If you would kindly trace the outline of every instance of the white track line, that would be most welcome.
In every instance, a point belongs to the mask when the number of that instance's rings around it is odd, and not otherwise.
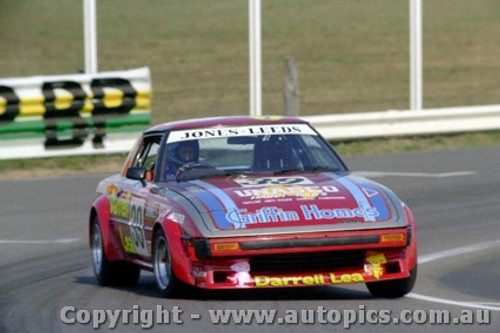
[[[81,238],[64,238],[66,239],[46,240],[1,240],[0,238],[0,244],[66,244],[78,241]]]
[[[500,240],[496,240],[457,248],[425,255],[418,258],[418,263],[423,264],[450,257],[474,252],[500,246]],[[473,308],[496,311],[500,311],[500,303],[474,302],[469,302],[457,301],[414,293],[408,293],[406,297],[429,302],[452,305],[464,307]]]
[[[430,262],[437,260],[459,255],[470,253],[487,249],[493,247],[500,246],[500,240],[476,244],[472,245],[434,253],[418,257],[418,264],[422,264]]]
[[[476,174],[476,171],[462,171],[442,173],[422,173],[400,172],[389,172],[367,171],[358,171],[353,173],[365,177],[382,177],[389,176],[408,177],[412,177],[435,178],[447,178],[452,177],[467,176]]]
[[[464,302],[458,301],[428,296],[414,293],[410,293],[405,296],[406,297],[421,300],[429,302],[436,303],[452,305],[470,308],[482,309],[496,311],[500,311],[500,307],[487,305],[485,305],[489,303],[473,302]]]

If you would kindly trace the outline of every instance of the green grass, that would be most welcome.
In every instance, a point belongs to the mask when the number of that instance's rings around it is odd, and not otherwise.
[[[88,156],[75,156],[51,158],[45,158],[33,160],[34,159],[22,159],[16,160],[0,161],[0,172],[15,170],[28,170],[37,167],[43,169],[65,169],[77,171],[84,171],[91,172],[93,167],[94,166],[104,162],[108,163],[113,162],[124,162],[126,155],[118,154],[119,155],[101,156],[94,155]]]
[[[489,131],[491,132],[464,133],[449,135],[440,135],[409,137],[400,137],[366,140],[362,140],[338,142],[333,142],[334,147],[342,156],[363,155],[392,154],[401,152],[422,151],[432,151],[450,149],[484,147],[496,147],[500,146],[500,131]]]
[[[262,2],[263,106],[264,114],[279,114],[283,112],[282,80],[285,57],[294,56],[298,67],[302,115],[358,112],[409,108],[408,0],[271,0]],[[107,0],[98,2],[98,37],[99,71],[118,70],[147,66],[153,70],[153,123],[178,119],[205,116],[248,114],[248,0],[193,0],[185,1],[163,0]],[[493,104],[500,103],[500,76],[496,73],[500,65],[500,2],[496,0],[435,0],[424,2],[424,107]],[[73,73],[83,68],[82,1],[43,0],[0,0],[0,72],[2,77]]]

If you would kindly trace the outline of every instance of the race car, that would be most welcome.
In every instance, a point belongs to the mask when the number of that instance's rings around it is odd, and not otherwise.
[[[375,297],[399,298],[412,290],[417,274],[417,241],[414,222],[410,209],[392,191],[380,184],[352,174],[332,147],[310,124],[298,118],[286,117],[219,117],[167,123],[153,127],[143,133],[131,151],[120,173],[101,180],[97,188],[97,196],[91,208],[88,227],[93,269],[99,285],[137,285],[141,269],[152,271],[158,291],[162,296],[169,297],[189,286],[210,289],[305,287],[363,283]]]

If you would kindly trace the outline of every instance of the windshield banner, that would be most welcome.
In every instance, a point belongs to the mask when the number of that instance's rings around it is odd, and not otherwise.
[[[286,135],[295,134],[318,135],[311,127],[306,124],[278,124],[276,125],[254,125],[250,126],[228,127],[189,130],[173,131],[168,138],[167,143],[177,142],[191,140],[215,138],[242,136],[273,135]]]

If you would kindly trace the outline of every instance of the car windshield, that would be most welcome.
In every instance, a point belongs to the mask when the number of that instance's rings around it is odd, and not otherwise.
[[[211,177],[240,175],[245,174],[280,174],[298,172],[344,171],[345,167],[329,145],[308,124],[280,124],[278,125],[259,125],[171,131],[167,139],[167,146],[165,150],[163,180],[175,180],[179,181]]]

